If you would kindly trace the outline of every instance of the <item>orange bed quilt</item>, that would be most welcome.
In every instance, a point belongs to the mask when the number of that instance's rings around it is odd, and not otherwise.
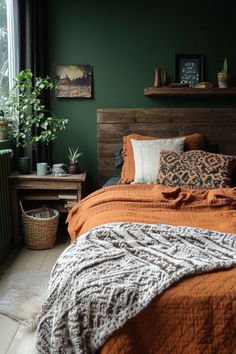
[[[151,302],[146,308],[133,318],[128,321],[122,328],[114,333],[100,350],[100,354],[133,354],[204,353],[216,353],[225,354],[236,353],[236,268],[227,270],[209,273],[188,278],[171,287]],[[72,240],[96,226],[113,222],[139,222],[159,224],[181,225],[206,228],[223,232],[236,233],[236,188],[194,191],[178,188],[170,188],[159,185],[120,185],[101,189],[91,194],[72,209],[68,217],[68,229]]]
[[[68,229],[72,240],[96,226],[112,222],[143,222],[147,223],[179,225],[208,228],[219,231],[236,233],[236,188],[229,188],[209,190],[190,190],[178,188],[166,187],[159,185],[142,185],[135,184],[131,185],[120,185],[104,188],[96,191],[84,199],[71,210],[67,220],[69,222]]]

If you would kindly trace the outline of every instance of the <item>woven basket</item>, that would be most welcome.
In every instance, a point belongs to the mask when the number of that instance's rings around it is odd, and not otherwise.
[[[24,236],[24,240],[27,248],[37,250],[54,248],[55,243],[59,218],[59,214],[57,210],[49,208],[40,208],[28,211],[24,211],[21,201],[20,204],[22,211],[22,225]]]

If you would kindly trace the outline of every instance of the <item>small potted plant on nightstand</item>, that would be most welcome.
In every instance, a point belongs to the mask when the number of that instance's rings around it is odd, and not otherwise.
[[[71,147],[68,147],[69,152],[68,156],[69,162],[69,173],[72,174],[77,174],[82,172],[79,165],[79,157],[84,153],[80,152],[79,151],[79,147],[78,147],[75,149]]]

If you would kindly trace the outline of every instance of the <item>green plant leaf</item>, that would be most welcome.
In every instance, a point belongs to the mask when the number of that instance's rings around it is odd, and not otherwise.
[[[48,76],[45,78],[37,77],[33,78],[33,74],[30,70],[26,69],[17,74],[14,85],[5,100],[6,111],[8,116],[19,117],[19,121],[15,121],[10,127],[10,136],[15,139],[17,145],[28,146],[35,147],[35,142],[41,141],[47,143],[56,139],[60,131],[65,129],[69,119],[62,119],[55,117],[57,116],[50,117],[50,113],[46,111],[45,105],[42,101],[42,94],[47,90],[51,90],[54,86],[52,81]],[[31,129],[35,125],[41,128],[41,132],[36,136],[32,136],[30,133]]]
[[[75,149],[71,147],[68,147],[69,152],[68,157],[70,163],[78,163],[79,159],[79,157],[84,153],[80,152],[79,151],[79,147],[78,147]]]
[[[223,64],[223,72],[226,74],[228,74],[228,63],[227,58],[225,58]]]

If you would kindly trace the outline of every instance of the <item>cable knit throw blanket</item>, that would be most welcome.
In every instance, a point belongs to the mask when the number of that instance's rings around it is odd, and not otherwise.
[[[59,258],[53,269],[48,292],[48,297],[39,318],[37,337],[37,353],[72,353],[91,354],[96,352],[113,332],[147,306],[154,297],[182,278],[190,275],[199,274],[219,269],[228,268],[236,265],[236,235],[189,227],[135,223],[113,223],[96,227],[77,239],[74,243],[67,248]]]

